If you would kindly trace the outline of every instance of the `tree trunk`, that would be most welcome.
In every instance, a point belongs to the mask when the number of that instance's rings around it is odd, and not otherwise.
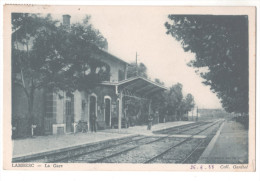
[[[32,136],[31,131],[31,126],[32,126],[34,121],[33,108],[34,97],[34,93],[32,90],[28,98],[28,135]]]

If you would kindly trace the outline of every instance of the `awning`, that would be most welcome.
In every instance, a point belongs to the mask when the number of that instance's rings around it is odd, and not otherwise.
[[[141,77],[137,76],[139,77],[134,77],[121,81],[117,82],[119,83],[114,83],[104,82],[101,84],[106,85],[116,85],[119,92],[129,91],[132,93],[141,97],[148,97],[161,91],[167,90],[167,88],[162,85],[159,84],[148,79]]]
[[[118,94],[120,99],[119,103],[118,118],[118,127],[119,131],[121,129],[122,117],[124,114],[122,108],[123,110],[123,102],[125,101],[121,100],[125,97],[132,97],[136,99],[144,99],[149,101],[149,107],[148,114],[150,114],[151,100],[151,96],[161,91],[167,90],[167,88],[162,85],[159,84],[148,79],[141,77],[137,76],[139,77],[133,77],[122,81],[116,82],[102,82],[101,85],[110,86],[111,86],[115,87],[115,91],[117,95]]]

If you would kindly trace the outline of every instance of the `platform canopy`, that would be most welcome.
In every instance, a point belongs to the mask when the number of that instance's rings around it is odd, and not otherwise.
[[[148,79],[138,76],[137,77],[133,77],[116,83],[109,83],[104,82],[101,84],[106,85],[116,85],[119,92],[129,93],[142,97],[148,97],[161,91],[167,90],[167,88],[162,85],[159,84]]]
[[[127,79],[119,82],[118,85],[118,89],[119,91],[124,90],[122,91],[127,91],[127,90],[137,95],[139,95],[142,97],[148,97],[158,92],[162,91],[167,90],[167,88],[163,86],[148,79],[146,79],[142,77],[132,77],[134,78]]]

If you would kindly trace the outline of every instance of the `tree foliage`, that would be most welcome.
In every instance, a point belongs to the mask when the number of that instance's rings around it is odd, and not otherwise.
[[[160,115],[167,115],[176,117],[173,119],[178,120],[183,119],[183,115],[190,111],[194,108],[195,104],[194,98],[190,93],[185,96],[185,98],[184,99],[182,88],[182,84],[178,83],[176,84],[171,86],[169,90],[162,92],[158,93],[152,97],[152,109],[154,110],[158,110],[160,114]]]
[[[182,106],[183,106],[182,108],[184,113],[188,112],[192,110],[194,108],[195,104],[194,98],[192,94],[188,93],[185,98],[184,100],[183,98],[183,102]]]
[[[156,77],[154,81],[159,84],[162,85],[164,85],[164,82],[157,78]]]
[[[137,66],[135,62],[132,62],[128,68],[127,75],[128,78],[132,77],[139,76],[146,78],[148,78],[147,71],[147,66],[146,68],[145,64],[141,63],[140,62]]]
[[[28,100],[29,127],[32,123],[33,109],[33,102],[36,89],[49,88],[52,90],[63,90],[69,92],[71,92],[77,89],[83,89],[85,90],[93,88],[97,82],[106,79],[106,77],[110,75],[110,69],[108,65],[97,59],[91,55],[100,48],[107,49],[107,40],[101,35],[99,31],[94,29],[91,24],[88,24],[89,17],[86,18],[82,24],[72,24],[71,27],[65,26],[59,26],[57,21],[52,20],[50,15],[44,16],[46,17],[37,14],[19,13],[12,13],[12,81],[13,85],[18,85],[22,87]]]
[[[189,52],[193,52],[196,56],[195,60],[191,60],[188,65],[200,70],[200,75],[205,80],[203,83],[210,86],[211,90],[216,93],[221,100],[223,108],[229,112],[248,113],[248,16],[220,16],[198,15],[169,15],[170,22],[166,22],[167,33],[173,36],[176,40],[181,42],[184,51]]]
[[[182,84],[178,83],[170,87],[170,89],[167,96],[168,108],[168,112],[170,115],[175,114],[177,114],[177,110],[178,111],[180,110],[183,97],[182,88]]]

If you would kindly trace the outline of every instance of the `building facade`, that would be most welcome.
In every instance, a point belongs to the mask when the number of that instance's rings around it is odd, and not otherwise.
[[[76,127],[80,120],[81,121],[87,123],[89,131],[91,126],[90,116],[93,112],[97,117],[96,124],[97,129],[104,129],[111,128],[112,124],[112,117],[118,117],[119,104],[117,101],[117,95],[115,86],[107,86],[100,84],[90,91],[76,91],[71,94],[61,91],[57,93],[51,92],[47,94],[46,99],[47,103],[46,104],[46,116],[44,119],[44,127],[45,133],[59,134],[64,133],[77,132]],[[99,55],[96,55],[103,61],[109,65],[111,71],[110,80],[106,82],[116,83],[126,79],[126,74],[128,63],[125,62],[102,50],[101,50]]]

